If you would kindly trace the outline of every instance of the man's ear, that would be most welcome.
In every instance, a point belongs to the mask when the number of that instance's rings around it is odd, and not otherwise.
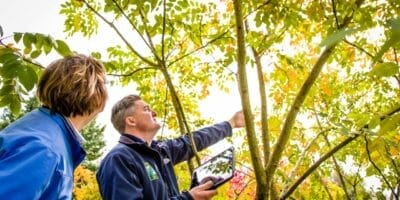
[[[129,126],[135,126],[136,124],[136,122],[135,117],[131,116],[129,116],[125,118],[125,124]]]

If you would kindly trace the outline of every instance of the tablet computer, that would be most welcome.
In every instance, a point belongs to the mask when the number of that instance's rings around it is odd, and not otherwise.
[[[197,168],[194,171],[192,175],[192,183],[191,188],[204,183],[210,180],[215,184],[209,189],[215,189],[217,188],[229,180],[234,176],[235,165],[234,156],[234,148],[230,147],[205,162]]]

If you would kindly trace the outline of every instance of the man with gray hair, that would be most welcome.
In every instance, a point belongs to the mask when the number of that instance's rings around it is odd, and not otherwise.
[[[102,161],[97,175],[97,179],[102,196],[104,200],[133,199],[159,200],[174,199],[211,199],[218,192],[214,189],[210,189],[213,185],[212,181],[199,185],[186,192],[180,193],[173,166],[178,163],[189,159],[194,156],[188,135],[185,135],[175,139],[171,139],[164,141],[157,141],[153,140],[160,126],[156,119],[156,114],[147,103],[142,100],[138,95],[130,95],[125,97],[115,104],[112,110],[111,122],[121,135],[118,143],[106,156]],[[232,128],[239,128],[244,126],[244,118],[243,114],[240,110],[228,121],[209,126],[193,132],[194,141],[199,151],[227,137],[232,135]]]

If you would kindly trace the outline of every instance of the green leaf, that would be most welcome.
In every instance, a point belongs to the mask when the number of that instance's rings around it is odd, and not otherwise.
[[[52,47],[53,47],[51,38],[47,37],[45,37],[43,43],[43,45],[42,46],[46,55],[50,53],[52,49]]]
[[[4,33],[3,30],[2,26],[0,24],[0,37],[2,37]]]
[[[383,134],[385,134],[390,131],[392,131],[399,127],[400,123],[400,113],[397,113],[392,116],[386,119],[381,123],[381,127],[378,133],[379,136]]]
[[[41,48],[43,44],[44,38],[42,34],[35,34],[35,36],[36,42],[34,43],[37,50],[41,49]]]
[[[378,53],[375,55],[374,60],[375,62],[381,59],[384,53],[388,51],[390,47],[394,47],[399,41],[400,43],[400,18],[396,18],[398,19],[392,19],[388,21],[388,23],[390,27],[390,35],[389,37],[382,46]]]
[[[24,87],[24,88],[28,91],[32,90],[34,86],[37,82],[38,77],[37,76],[36,72],[29,66],[25,66],[25,69],[20,71],[20,73],[18,73],[18,77],[20,82]]]
[[[4,63],[3,64],[11,62],[17,61],[19,60],[19,56],[15,54],[14,53],[12,50],[8,49],[0,49],[0,63]]]
[[[16,43],[18,43],[22,37],[22,33],[14,33],[14,39]]]
[[[400,33],[400,18],[395,18],[397,19],[390,19],[388,22],[389,26],[390,25],[392,32],[395,32]]]
[[[14,85],[12,85],[6,84],[8,85],[3,85],[3,86],[0,90],[0,96],[4,96],[10,94],[14,89]]]
[[[10,105],[12,102],[17,100],[18,102],[18,97],[17,99],[15,93],[9,93],[9,94],[2,97],[0,103],[0,107],[8,105]]]
[[[101,53],[97,52],[93,52],[92,51],[91,56],[97,59],[101,59]]]
[[[398,73],[399,73],[399,67],[397,64],[390,62],[386,62],[384,63],[378,63],[371,71],[371,75],[377,76],[380,77],[389,77],[394,75]]]
[[[23,54],[28,54],[32,51],[32,47],[30,46],[28,47],[26,47],[23,52],[25,53]]]
[[[9,108],[14,116],[18,116],[19,112],[20,114],[21,107],[21,103],[19,98],[15,95],[13,95],[12,98],[13,100],[10,102],[9,107]]]
[[[36,41],[34,35],[31,33],[25,33],[23,36],[23,43],[26,48],[31,48],[32,43],[34,43]]]
[[[72,54],[72,53],[69,47],[64,41],[60,40],[56,40],[56,44],[57,44],[55,47],[56,51],[63,56],[67,56]]]
[[[320,47],[327,46],[331,46],[337,43],[342,40],[345,36],[352,33],[356,31],[356,29],[344,29],[337,31],[333,33],[326,38],[320,43]]]
[[[380,119],[378,116],[373,116],[368,125],[369,130],[370,129],[373,129],[377,127],[380,123],[381,120]]]
[[[0,48],[0,62],[1,60],[1,56],[3,56],[5,54],[11,54],[9,53],[13,54],[13,50],[8,48]]]
[[[1,98],[0,99],[0,107],[3,107],[8,105],[10,101],[8,99],[9,95],[5,96]]]
[[[103,64],[107,71],[112,71],[117,69],[117,67],[111,62],[103,62]]]
[[[41,52],[41,50],[35,50],[32,52],[31,53],[30,57],[33,59],[38,58],[36,57],[40,56]]]
[[[17,76],[20,68],[21,63],[18,61],[12,61],[4,64],[2,68],[0,68],[0,72],[4,79],[5,78],[13,78]]]
[[[384,42],[386,43],[384,43],[379,51],[375,56],[373,60],[375,61],[373,62],[375,62],[381,59],[384,53],[388,51],[391,46],[395,44],[397,39],[393,37],[390,37],[389,39]]]

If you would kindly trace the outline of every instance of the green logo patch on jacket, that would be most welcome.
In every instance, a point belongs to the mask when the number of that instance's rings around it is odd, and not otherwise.
[[[151,181],[159,179],[158,178],[157,172],[154,169],[148,162],[144,162],[144,163],[146,170],[148,176]]]

